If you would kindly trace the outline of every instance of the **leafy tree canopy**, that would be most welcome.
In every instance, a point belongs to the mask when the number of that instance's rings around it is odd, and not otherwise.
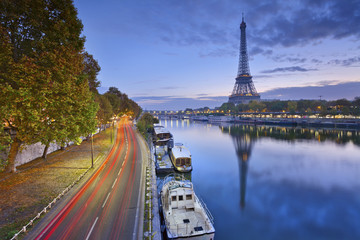
[[[77,17],[77,12],[71,0],[3,0],[0,4],[0,48],[0,92],[0,117],[15,133],[13,137],[8,159],[8,171],[15,171],[15,159],[21,145],[40,141],[46,145],[53,141],[63,143],[77,138],[82,135],[92,132],[96,125],[95,117],[97,106],[89,89],[88,74],[84,74],[84,60],[83,49],[85,38],[80,36],[83,27],[81,22]]]

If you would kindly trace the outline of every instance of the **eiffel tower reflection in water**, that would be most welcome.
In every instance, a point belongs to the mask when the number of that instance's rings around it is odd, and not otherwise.
[[[245,133],[241,134],[239,134],[233,135],[231,134],[236,151],[236,152],[238,159],[239,170],[240,178],[240,206],[243,210],[245,207],[246,187],[248,170],[252,147],[253,147],[253,140],[250,135],[251,134]],[[231,131],[231,128],[228,129]]]
[[[232,138],[238,159],[240,186],[240,205],[242,209],[245,208],[246,202],[247,176],[248,178],[249,163],[252,151],[256,141],[260,138],[272,138],[274,139],[292,142],[299,139],[306,140],[313,140],[320,142],[330,141],[342,145],[351,142],[355,145],[360,146],[360,132],[355,130],[322,129],[308,128],[299,128],[276,126],[237,125],[234,125],[232,126],[220,126],[222,132],[225,133],[230,134]]]

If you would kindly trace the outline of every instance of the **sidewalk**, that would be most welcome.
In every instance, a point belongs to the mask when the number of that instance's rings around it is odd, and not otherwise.
[[[80,146],[71,146],[63,150],[57,151],[48,155],[47,160],[39,158],[21,166],[17,167],[18,172],[14,174],[0,173],[0,239],[9,239],[26,224],[51,201],[91,166],[91,141],[84,141]],[[95,168],[101,161],[95,162],[108,153],[112,145],[110,135],[111,128],[94,136],[94,164]],[[92,174],[90,170],[86,175]]]

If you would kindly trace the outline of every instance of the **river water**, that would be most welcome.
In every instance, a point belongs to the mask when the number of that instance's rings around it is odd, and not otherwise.
[[[204,201],[215,219],[216,239],[252,239],[317,239],[360,239],[360,131],[345,131],[261,126],[239,125],[232,125],[222,126],[186,120],[160,120],[161,125],[165,126],[174,136],[174,142],[180,142],[189,148],[192,154],[193,169],[191,177],[196,192]]]

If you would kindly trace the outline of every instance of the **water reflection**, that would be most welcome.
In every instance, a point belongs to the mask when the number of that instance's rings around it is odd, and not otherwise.
[[[251,153],[252,145],[253,142],[249,134],[244,134],[242,135],[232,135],[235,147],[238,160],[239,169],[240,177],[240,204],[241,208],[245,208],[246,183],[249,161]]]
[[[353,130],[322,129],[300,128],[283,127],[265,126],[241,125],[234,125],[230,126],[221,126],[220,128],[223,133],[229,133],[233,136],[245,134],[249,134],[250,138],[261,138],[265,137],[277,139],[282,140],[293,141],[299,139],[309,140],[313,139],[319,142],[332,141],[338,144],[344,144],[350,142],[354,143],[356,145],[360,146],[360,132]]]
[[[235,149],[239,168],[240,190],[240,206],[242,210],[245,206],[247,180],[249,167],[249,163],[251,156],[252,149],[258,139],[263,138],[271,138],[277,140],[293,141],[301,139],[312,140],[319,142],[331,141],[343,145],[349,142],[353,143],[356,145],[360,145],[360,136],[358,131],[353,131],[329,129],[314,129],[292,128],[268,126],[238,125],[230,125],[226,126],[219,126],[222,133],[231,135]]]
[[[173,124],[170,130],[173,134],[176,142],[184,142],[190,149],[194,157],[194,169],[191,177],[197,192],[205,201],[215,219],[216,235],[217,239],[324,239],[360,239],[360,197],[359,193],[360,183],[359,175],[360,169],[360,136],[359,131],[355,131],[328,129],[309,129],[278,127],[273,126],[227,125],[220,126],[208,123],[200,123],[178,120],[179,124]],[[164,126],[164,120],[160,120]]]

